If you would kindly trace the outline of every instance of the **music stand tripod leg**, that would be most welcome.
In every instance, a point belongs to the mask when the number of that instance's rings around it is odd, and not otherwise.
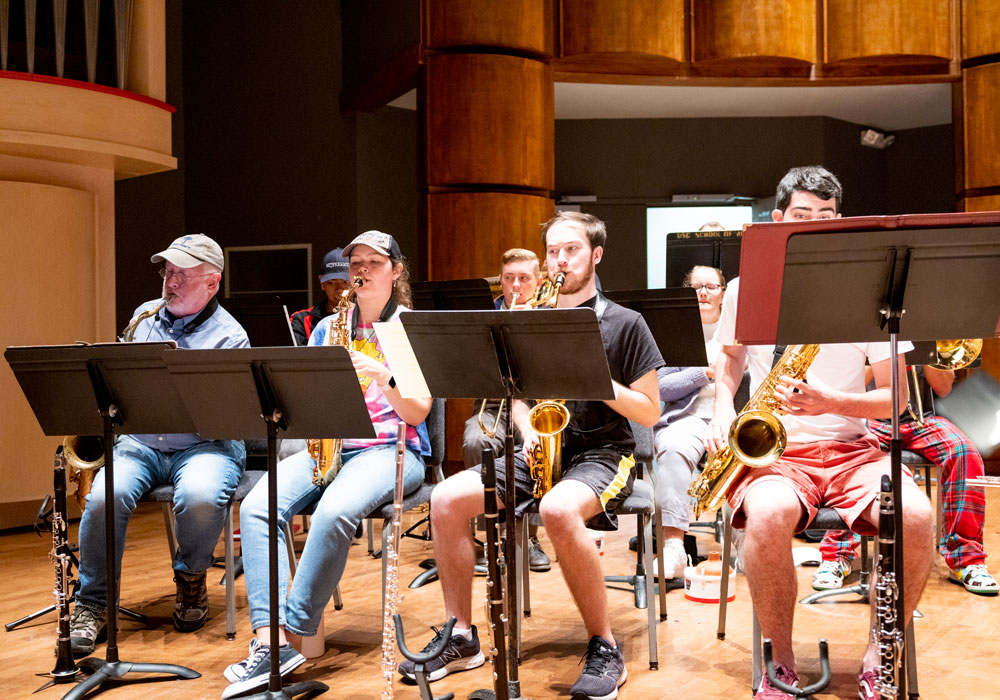
[[[107,646],[105,659],[90,657],[77,662],[80,667],[93,669],[93,674],[63,696],[63,700],[75,700],[83,697],[100,686],[107,680],[123,680],[128,673],[157,673],[171,675],[181,679],[197,679],[201,674],[189,668],[175,664],[126,662],[119,660],[117,642],[117,622],[119,586],[115,554],[117,545],[114,527],[115,508],[114,491],[114,448],[106,451],[104,468],[105,474],[105,556],[107,587]],[[111,401],[103,401],[100,397],[110,397],[110,390],[104,382],[99,367],[91,368],[91,375],[104,423],[104,445],[113,445],[113,424],[118,413],[117,406]]]

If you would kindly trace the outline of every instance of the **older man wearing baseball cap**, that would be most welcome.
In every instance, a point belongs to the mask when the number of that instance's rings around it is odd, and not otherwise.
[[[338,247],[331,250],[324,256],[319,275],[319,282],[325,296],[313,306],[293,313],[290,318],[293,335],[297,346],[306,346],[312,331],[320,321],[335,310],[343,292],[349,287],[349,261],[342,253],[342,249]]]
[[[191,632],[203,626],[208,614],[206,571],[213,561],[214,548],[223,527],[227,507],[244,469],[245,449],[242,441],[203,439],[199,434],[141,434],[120,436],[114,447],[116,564],[119,572],[128,519],[141,497],[157,485],[173,485],[177,548],[172,562],[177,590],[172,622],[178,631]],[[161,263],[162,297],[137,307],[125,341],[174,341],[178,347],[203,349],[249,347],[246,331],[216,300],[224,264],[223,252],[215,241],[201,233],[177,238],[168,248],[152,256],[151,262]],[[75,655],[90,654],[106,634],[107,581],[105,575],[104,472],[98,471],[79,528],[80,558],[80,587],[71,621],[71,645]]]

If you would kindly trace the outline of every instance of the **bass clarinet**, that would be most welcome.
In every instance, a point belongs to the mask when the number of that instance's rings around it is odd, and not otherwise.
[[[898,696],[904,635],[897,614],[897,602],[901,592],[898,587],[894,567],[895,539],[894,504],[891,479],[884,474],[881,479],[881,491],[879,499],[878,555],[875,570],[875,594],[876,620],[872,635],[878,649],[879,659],[875,689],[882,700],[895,700]]]
[[[50,556],[55,568],[55,583],[54,594],[58,619],[58,632],[56,650],[56,665],[50,674],[54,683],[62,683],[72,681],[80,670],[73,660],[70,635],[69,581],[72,558],[67,536],[66,505],[66,469],[62,445],[56,451],[54,466],[54,498],[51,530],[53,541],[53,546]]]
[[[470,699],[507,700],[510,696],[508,681],[505,631],[507,622],[504,612],[504,588],[502,584],[501,557],[499,542],[499,528],[496,492],[496,470],[494,454],[491,449],[484,449],[482,453],[482,481],[484,488],[484,513],[486,524],[487,593],[485,602],[486,608],[486,617],[489,630],[488,641],[488,654],[493,667],[493,691],[478,690],[470,695]]]

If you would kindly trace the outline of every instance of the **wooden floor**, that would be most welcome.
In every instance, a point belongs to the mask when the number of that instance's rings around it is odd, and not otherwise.
[[[144,504],[131,523],[123,569],[122,604],[149,615],[147,627],[123,620],[119,637],[121,660],[182,663],[202,673],[196,680],[131,683],[102,691],[103,698],[218,698],[227,683],[222,674],[225,665],[244,658],[250,637],[243,580],[237,582],[238,638],[225,640],[225,597],[219,569],[210,576],[211,618],[204,629],[192,634],[175,633],[170,621],[174,591],[161,515],[156,505]],[[635,609],[629,592],[609,590],[613,629],[624,647],[630,677],[619,695],[624,698],[750,698],[750,609],[745,580],[739,576],[725,641],[715,639],[717,606],[686,601],[679,590],[668,594],[668,622],[658,624],[659,671],[648,670],[644,611]],[[1000,698],[996,677],[1000,664],[1000,599],[974,596],[946,581],[947,569],[938,556],[915,625],[922,698]],[[380,694],[380,563],[368,557],[363,540],[353,547],[342,587],[344,610],[326,609],[327,653],[303,665],[292,678],[323,680],[332,688],[324,697],[347,699],[377,698]],[[587,643],[583,626],[569,598],[556,564],[550,572],[532,575],[533,616],[525,621],[523,660],[520,670],[523,696],[533,698],[564,697],[580,671],[578,663]],[[868,611],[861,605],[847,602],[797,607],[795,637],[799,668],[807,683],[817,675],[817,638],[828,638],[833,672],[832,686],[819,699],[856,697],[856,674],[866,635]],[[28,532],[0,535],[4,585],[0,586],[0,617],[5,623],[51,603],[53,573],[47,557],[51,541]],[[53,670],[54,614],[3,635],[0,657],[4,677],[0,687],[0,700],[29,697],[45,680],[35,675]],[[438,583],[411,590],[404,587],[420,570],[417,562],[432,555],[429,544],[410,539],[403,541],[401,575],[405,596],[400,609],[411,645],[420,648],[444,616]],[[625,543],[635,520],[627,517],[622,531],[610,535],[605,544],[607,573],[631,573],[635,562]],[[491,684],[489,667],[449,676],[432,686],[437,695],[453,691],[458,699]],[[1000,490],[987,488],[990,507],[985,536],[988,550],[1000,551]],[[419,699],[417,688],[395,683],[396,698]],[[71,686],[52,686],[32,698],[60,698]],[[809,591],[810,568],[799,573],[801,595]],[[484,580],[476,579],[475,600],[483,599]],[[718,547],[706,536],[700,536],[702,551]],[[480,606],[474,611],[481,626]]]

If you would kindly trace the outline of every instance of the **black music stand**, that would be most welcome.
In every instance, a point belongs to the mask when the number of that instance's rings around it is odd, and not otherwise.
[[[899,403],[897,393],[899,339],[962,338],[990,337],[997,325],[997,310],[1000,306],[1000,226],[965,224],[958,214],[956,224],[917,228],[872,225],[871,229],[836,231],[836,220],[786,236],[770,227],[754,236],[752,227],[745,232],[743,246],[745,253],[781,248],[778,239],[787,240],[784,251],[777,252],[784,262],[780,285],[780,307],[775,338],[778,344],[890,341],[892,410],[891,473],[895,514],[895,573],[899,594],[896,619],[905,626],[903,615],[903,539],[901,485],[901,441],[899,435]],[[972,290],[959,303],[941,289],[941,279],[962,279],[963,290]],[[913,651],[904,648],[898,663],[899,696],[906,694],[905,656]],[[741,280],[740,300],[753,299],[761,289],[745,288]],[[783,692],[794,692],[773,678],[769,668],[769,681]],[[818,324],[816,310],[822,310],[823,318]]]
[[[278,617],[277,433],[280,428],[288,438],[331,437],[375,438],[375,434],[354,367],[346,348],[336,346],[284,347],[218,350],[176,350],[163,352],[163,358],[201,435],[213,439],[234,439],[267,438],[270,626],[271,667],[267,690],[248,697],[255,699],[290,698],[307,693],[310,698],[329,689],[319,681],[303,681],[283,687],[279,668]]]
[[[470,279],[424,282],[415,282],[411,284],[411,292],[414,310],[423,311],[462,311],[495,310],[495,302],[489,284],[485,278],[474,278]]]
[[[569,309],[538,309],[531,313],[511,313],[507,311],[460,312],[409,312],[399,315],[413,356],[397,355],[398,348],[382,343],[392,366],[412,365],[414,355],[431,395],[443,398],[505,398],[510,406],[515,398],[561,398],[581,400],[608,400],[615,397],[595,311],[588,308]],[[508,620],[508,687],[501,697],[521,698],[518,670],[519,620],[512,614]],[[505,550],[507,610],[517,610],[516,592],[515,517],[507,517]],[[508,410],[505,452],[505,505],[511,514],[515,511],[513,412]],[[412,395],[408,376],[397,380],[404,395]]]
[[[172,347],[174,343],[111,343],[107,344],[7,348],[5,355],[45,435],[102,434],[105,446],[105,517],[107,600],[107,646],[105,659],[90,656],[78,662],[81,667],[91,669],[92,674],[64,696],[64,700],[77,700],[109,680],[125,681],[128,673],[162,673],[189,680],[201,676],[197,671],[174,664],[129,662],[118,659],[117,622],[119,583],[115,563],[116,540],[114,529],[114,460],[113,439],[115,434],[164,432],[179,433],[194,432],[194,426],[175,390],[161,358],[164,349]]]
[[[495,302],[489,284],[484,277],[458,280],[419,282],[411,283],[411,293],[414,311],[466,311],[495,310]],[[424,570],[411,581],[408,587],[414,589],[437,580],[437,568],[434,558],[424,559],[419,564]],[[407,530],[408,533],[425,521],[429,522],[429,514],[420,522],[416,523]],[[476,566],[477,572],[485,574],[486,570]]]
[[[604,293],[607,298],[642,315],[654,338],[666,365],[673,367],[707,367],[708,363],[696,290],[689,288],[679,287],[658,289],[611,291]]]

